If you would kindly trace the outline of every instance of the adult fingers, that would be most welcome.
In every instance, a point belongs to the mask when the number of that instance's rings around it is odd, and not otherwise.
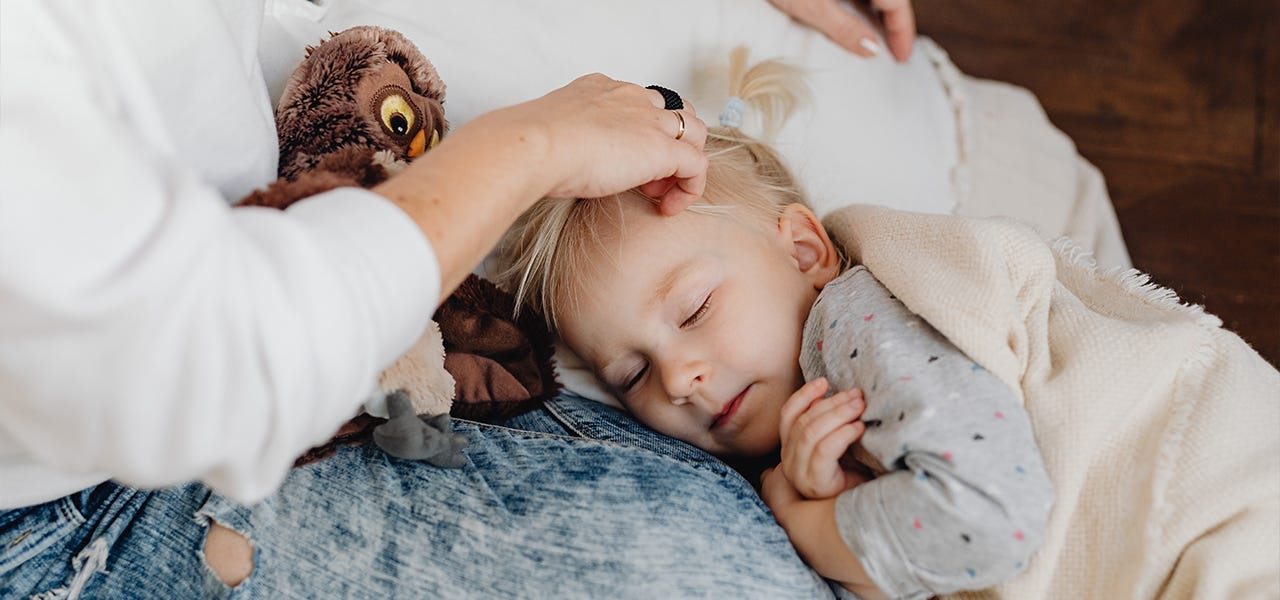
[[[671,216],[679,213],[695,202],[701,197],[701,192],[694,193],[686,191],[678,185],[670,186],[667,192],[658,197],[660,214],[667,216]],[[704,181],[696,186],[690,182],[690,187],[705,187],[705,176],[703,176]]]
[[[874,29],[855,14],[841,5],[837,0],[775,0],[774,4],[801,22],[821,32],[833,42],[851,52],[863,57],[875,56],[879,51],[879,45]]]
[[[701,197],[705,190],[706,182],[707,159],[701,150],[688,144],[677,147],[673,153],[677,160],[675,172],[670,178],[674,184],[661,194],[649,196],[658,200],[660,213],[668,216],[676,214]],[[705,137],[705,128],[702,133]]]
[[[882,13],[882,19],[886,32],[886,41],[893,56],[900,62],[904,62],[909,59],[917,33],[913,8],[910,0],[874,0],[873,5]]]
[[[696,114],[691,105],[687,104],[683,110],[663,110],[674,117],[669,135],[672,140],[678,139],[681,144],[673,147],[671,155],[676,161],[674,173],[670,176],[641,185],[640,190],[645,195],[658,201],[660,214],[671,216],[678,213],[699,199],[705,190],[707,161],[703,152],[707,134],[707,126]]]
[[[672,177],[662,178],[642,185],[639,188],[642,194],[661,203],[661,200],[676,183]],[[683,210],[684,206],[679,207]]]
[[[696,149],[700,152],[704,149],[708,131],[706,123],[698,117],[692,105],[686,104],[684,109],[670,112],[679,114],[683,119],[684,131],[680,134],[680,122],[677,118],[672,135],[673,139],[679,133],[680,140]]]
[[[880,43],[876,34],[876,27],[860,18],[836,0],[769,0],[777,7],[802,23],[819,31],[835,43],[853,53],[863,57],[875,56],[880,50]],[[910,0],[872,0],[871,5],[875,12],[875,20],[881,22],[885,30],[885,39],[893,56],[899,61],[906,61],[910,56],[916,36],[916,26],[914,13]]]

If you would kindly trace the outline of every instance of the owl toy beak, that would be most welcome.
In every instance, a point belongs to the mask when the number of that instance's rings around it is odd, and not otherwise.
[[[411,141],[408,151],[408,157],[412,158],[420,155],[426,150],[425,135],[425,130],[420,130]]]
[[[439,143],[439,132],[434,130],[429,144],[426,143],[425,130],[420,130],[411,141],[408,152],[408,157],[413,158],[419,156],[428,149],[433,148]]]

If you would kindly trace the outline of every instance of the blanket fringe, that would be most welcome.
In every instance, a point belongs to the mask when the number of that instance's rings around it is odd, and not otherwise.
[[[1077,268],[1082,272],[1096,280],[1109,282],[1119,287],[1130,296],[1137,298],[1154,308],[1184,315],[1192,319],[1197,325],[1208,328],[1220,328],[1223,322],[1216,316],[1205,312],[1204,306],[1184,302],[1175,291],[1151,281],[1150,275],[1135,268],[1115,267],[1100,270],[1092,254],[1070,238],[1062,237],[1052,243],[1052,252],[1061,260]]]

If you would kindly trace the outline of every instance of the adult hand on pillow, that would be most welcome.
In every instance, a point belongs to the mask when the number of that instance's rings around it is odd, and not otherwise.
[[[880,49],[876,34],[873,28],[841,4],[841,0],[769,0],[773,5],[800,22],[821,32],[834,42],[853,53],[865,57],[875,56]],[[884,26],[886,39],[891,53],[900,62],[905,62],[910,56],[916,34],[916,24],[910,0],[870,0],[869,4]]]

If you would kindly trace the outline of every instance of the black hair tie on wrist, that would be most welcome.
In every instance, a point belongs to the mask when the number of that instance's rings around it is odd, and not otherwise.
[[[667,88],[656,85],[650,85],[645,88],[657,91],[663,96],[664,102],[664,109],[669,110],[680,110],[684,108],[684,105],[679,94]]]

